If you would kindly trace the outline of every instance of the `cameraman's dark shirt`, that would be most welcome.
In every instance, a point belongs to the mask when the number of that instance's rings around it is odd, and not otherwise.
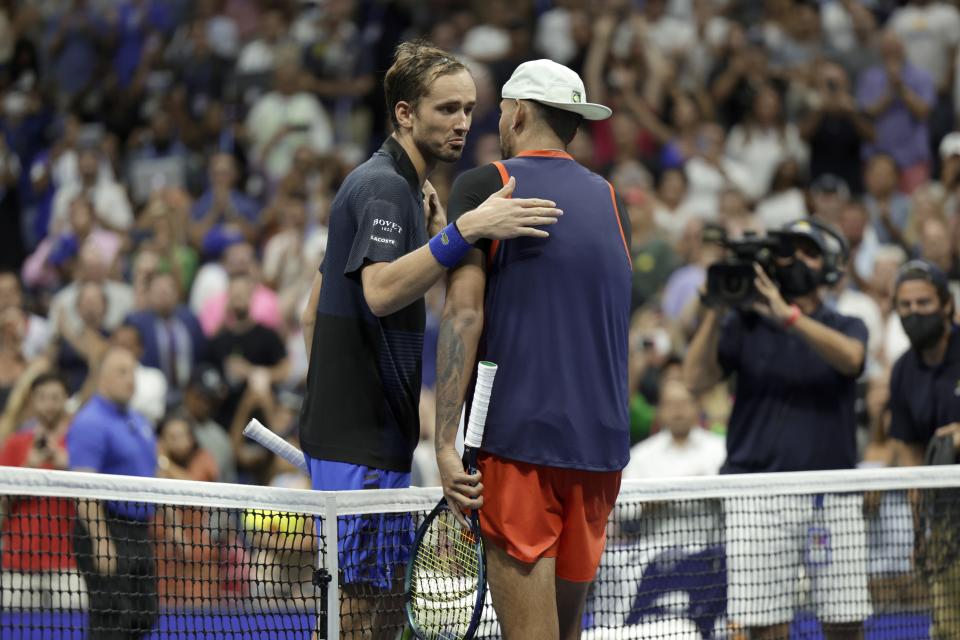
[[[901,441],[926,447],[938,428],[960,420],[960,327],[954,324],[944,359],[938,366],[929,367],[924,364],[916,350],[911,348],[898,359],[893,368],[890,385],[890,397],[891,419],[890,436]]]
[[[719,349],[719,361],[726,374],[736,373],[735,401],[727,433],[727,459],[720,473],[746,473],[853,468],[857,461],[855,441],[855,412],[856,377],[845,376],[831,366],[799,335],[786,332],[761,316],[731,312],[723,321]],[[811,316],[816,321],[862,342],[866,348],[868,332],[862,320],[842,315],[821,305]]]

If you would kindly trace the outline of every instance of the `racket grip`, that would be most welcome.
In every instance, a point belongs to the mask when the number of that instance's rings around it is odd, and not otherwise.
[[[287,442],[254,418],[246,426],[243,431],[243,435],[253,440],[287,461],[308,475],[310,475],[303,453],[297,448]]]

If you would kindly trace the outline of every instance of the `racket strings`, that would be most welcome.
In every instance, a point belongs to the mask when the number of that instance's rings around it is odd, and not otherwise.
[[[480,555],[477,548],[478,541],[472,530],[463,527],[448,511],[438,515],[431,523],[424,535],[413,562],[413,569],[410,589],[413,610],[423,631],[434,632],[438,638],[456,637],[467,629],[472,618],[480,572]]]

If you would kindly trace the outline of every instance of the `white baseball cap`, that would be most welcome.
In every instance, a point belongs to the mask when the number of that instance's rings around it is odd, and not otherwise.
[[[955,155],[960,155],[960,132],[954,132],[945,136],[942,140],[939,149],[940,156],[943,160]]]
[[[583,82],[577,73],[565,66],[548,59],[539,59],[526,62],[518,66],[502,89],[501,94],[502,98],[532,100],[548,106],[576,113],[589,120],[604,120],[612,115],[612,110],[603,105],[586,102],[586,92]]]

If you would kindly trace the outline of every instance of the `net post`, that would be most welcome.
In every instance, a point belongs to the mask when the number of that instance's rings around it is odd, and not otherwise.
[[[325,499],[325,510],[326,534],[324,538],[326,542],[325,567],[329,573],[329,582],[326,595],[327,625],[327,639],[340,639],[340,605],[339,582],[339,542],[338,538],[339,530],[338,513],[335,494],[332,492],[328,492]]]

